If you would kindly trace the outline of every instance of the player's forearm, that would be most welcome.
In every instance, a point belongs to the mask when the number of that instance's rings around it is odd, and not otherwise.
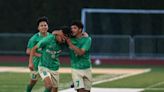
[[[28,48],[26,51],[26,54],[29,55],[30,55],[31,51],[32,50]],[[36,52],[35,51],[34,56],[40,56],[40,54]]]
[[[28,47],[26,50],[26,54],[29,55],[30,55],[30,49]]]
[[[29,64],[32,64],[33,59],[32,61],[32,59],[34,55],[34,53],[31,49],[29,60]]]
[[[55,30],[51,33],[54,35],[62,35],[63,34],[61,30]]]
[[[29,63],[32,64],[33,59],[32,59],[36,52],[36,47],[35,47],[33,48],[32,48],[30,52]]]
[[[80,56],[84,55],[86,53],[84,51],[72,44],[69,44],[69,49],[70,47],[73,51],[74,50],[75,53]]]

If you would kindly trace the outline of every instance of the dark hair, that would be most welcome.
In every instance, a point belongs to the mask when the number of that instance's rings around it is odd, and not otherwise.
[[[39,23],[44,21],[45,22],[48,24],[48,18],[45,16],[41,17],[39,17],[37,21],[37,26],[39,26]]]
[[[70,37],[71,37],[71,32],[70,27],[66,26],[62,26],[61,25],[60,30],[62,30],[62,32],[63,32],[65,36]]]
[[[82,25],[81,21],[74,21],[70,24],[72,25],[70,26],[75,25],[79,28],[83,29],[83,23]]]

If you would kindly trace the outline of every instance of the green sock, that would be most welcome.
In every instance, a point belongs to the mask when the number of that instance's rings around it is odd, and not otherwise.
[[[51,89],[49,88],[45,88],[45,91],[43,92],[51,92]]]
[[[31,92],[32,89],[34,85],[32,85],[28,84],[26,90],[26,92]]]

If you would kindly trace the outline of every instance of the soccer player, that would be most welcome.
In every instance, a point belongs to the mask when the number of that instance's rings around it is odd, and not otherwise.
[[[40,58],[39,67],[38,65],[39,71],[39,73],[41,77],[44,81],[45,87],[45,91],[43,92],[57,92],[59,83],[59,75],[58,71],[60,63],[59,62],[59,56],[61,52],[61,44],[65,42],[64,35],[64,34],[62,35],[64,36],[58,35],[50,35],[44,38],[40,41],[37,44],[31,51],[29,61],[32,64],[33,59],[31,58],[33,57],[35,53],[38,48],[42,48],[42,53]],[[68,29],[64,30],[63,31],[68,31],[66,30]],[[65,33],[66,32],[62,32],[64,33]]]
[[[84,37],[82,33],[83,28],[83,24],[79,21],[75,21],[71,24],[71,28],[72,36],[74,36],[70,38],[66,38],[66,41],[70,49],[71,66],[72,68],[72,75],[74,86],[77,91],[78,92],[90,92],[92,84],[92,80],[91,67],[91,61],[89,52],[91,47],[91,37]]]
[[[45,17],[42,17],[38,18],[37,23],[37,28],[39,32],[33,35],[28,42],[27,48],[26,50],[26,54],[27,54],[29,55],[31,51],[32,48],[43,38],[51,34],[48,32],[47,33],[48,29],[48,18],[44,16]],[[38,48],[33,58],[33,62],[32,63],[34,64],[30,64],[30,62],[28,66],[31,71],[31,76],[29,84],[27,85],[26,92],[31,92],[32,89],[36,83],[39,77],[38,68],[39,59],[40,55],[39,53],[41,53],[41,48]]]

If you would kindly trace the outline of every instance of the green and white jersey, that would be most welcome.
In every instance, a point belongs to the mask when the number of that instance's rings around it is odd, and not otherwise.
[[[32,49],[40,40],[44,38],[45,37],[41,35],[39,31],[38,33],[35,34],[29,39],[27,47],[28,49]],[[33,56],[33,58],[34,70],[37,71],[38,69],[39,57],[35,56]],[[41,53],[41,48],[38,48],[40,49],[36,49],[38,50],[35,52],[40,53]],[[51,34],[47,32],[47,36]]]
[[[75,69],[86,69],[91,67],[91,61],[89,51],[91,47],[91,37],[83,37],[79,38],[71,38],[71,42],[74,43],[72,44],[81,49],[83,49],[85,50],[85,54],[81,56],[77,55],[76,54],[71,48],[70,51],[71,63],[71,67]]]
[[[45,67],[51,70],[58,70],[59,68],[60,63],[59,62],[59,56],[61,52],[61,46],[56,40],[56,36],[52,35],[50,35],[44,38],[40,41],[39,42],[37,45],[39,48],[42,48],[42,54],[40,58],[39,66]]]

